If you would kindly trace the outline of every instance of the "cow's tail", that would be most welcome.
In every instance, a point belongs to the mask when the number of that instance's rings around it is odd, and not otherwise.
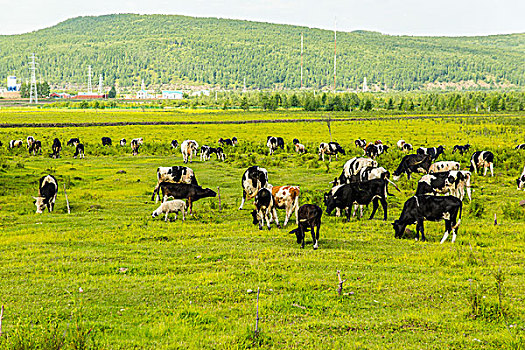
[[[390,180],[390,179],[387,178],[385,179],[395,187],[397,191],[401,192],[399,188],[395,183]]]
[[[154,189],[153,192],[151,199],[152,201],[154,200],[156,195],[160,198],[159,193],[160,187],[160,183],[158,183]]]
[[[452,228],[454,230],[458,228],[461,222],[462,210],[462,202],[460,202],[459,215],[459,217],[456,223]]]

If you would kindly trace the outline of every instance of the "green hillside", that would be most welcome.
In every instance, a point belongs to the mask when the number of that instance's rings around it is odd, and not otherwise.
[[[74,87],[87,81],[87,66],[92,65],[96,84],[100,73],[104,73],[106,86],[117,83],[122,87],[139,86],[142,78],[149,87],[162,88],[204,84],[226,88],[241,87],[245,78],[248,88],[298,88],[300,84],[300,33],[304,32],[304,84],[308,87],[320,88],[330,86],[333,81],[333,32],[324,30],[295,26],[210,18],[195,18],[182,16],[121,14],[95,17],[81,17],[68,20],[53,27],[21,35],[0,36],[0,77],[3,86],[7,75],[16,75],[24,80],[29,78],[28,57],[34,51],[39,58],[39,75],[56,87]],[[525,87],[525,81],[525,34],[502,35],[481,37],[425,37],[393,36],[363,31],[348,33],[338,33],[338,73],[337,84],[339,89],[356,89],[366,76],[369,86],[376,84],[389,89],[406,90],[437,87],[437,83],[452,83],[470,88]]]

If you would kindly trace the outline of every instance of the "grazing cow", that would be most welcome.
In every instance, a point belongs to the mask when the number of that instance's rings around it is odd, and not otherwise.
[[[258,224],[261,231],[265,220],[266,220],[268,230],[271,230],[270,223],[271,223],[272,211],[273,209],[275,217],[277,217],[274,207],[274,202],[273,197],[270,190],[266,188],[261,188],[255,196],[254,202],[256,209],[251,212],[253,219],[253,223],[254,225]],[[279,228],[278,222],[276,219],[276,223]]]
[[[355,141],[355,146],[360,148],[365,149],[365,148],[367,145],[367,143],[365,139],[358,139],[356,140]]]
[[[26,140],[27,142],[27,147],[28,149],[32,147],[32,145],[35,141],[34,137],[32,136],[28,136]]]
[[[494,176],[493,172],[493,168],[494,156],[492,152],[488,151],[477,151],[472,154],[470,161],[470,171],[477,174],[479,168],[484,167],[484,172],[483,176],[487,176],[486,175],[488,168],[490,168],[491,176]]]
[[[237,137],[233,136],[235,137],[232,137],[232,140],[233,146],[237,146],[238,145],[238,141]]]
[[[322,209],[318,206],[313,204],[304,204],[299,208],[298,213],[299,223],[297,228],[289,232],[290,234],[295,233],[297,238],[297,243],[301,244],[301,248],[304,248],[305,244],[305,234],[310,228],[312,237],[314,250],[318,248],[319,233],[321,222],[322,213]]]
[[[374,141],[374,144],[377,145],[383,144],[382,140],[378,140]]]
[[[222,147],[216,147],[218,148],[210,147],[206,150],[205,158],[208,160],[210,159],[211,154],[215,154],[217,158],[217,160],[221,160],[224,161],[225,159],[225,155]]]
[[[398,149],[403,150],[403,147],[406,143],[406,141],[402,139],[401,139],[397,141],[396,145]]]
[[[267,146],[269,149],[269,154],[272,155],[279,147],[284,150],[284,141],[282,137],[276,137],[268,136],[267,139]]]
[[[304,145],[300,143],[298,139],[295,138],[293,141],[293,142],[295,149],[296,153],[300,153],[301,154],[306,153],[306,150]]]
[[[296,223],[299,224],[298,218],[299,200],[300,188],[297,186],[273,186],[272,190],[272,194],[274,203],[274,208],[281,209],[285,209],[286,214],[283,226],[286,226],[293,212],[295,212],[296,218]],[[278,227],[279,225],[278,217],[275,211],[275,220]]]
[[[84,145],[80,143],[76,143],[76,147],[74,155],[75,160],[76,159],[78,155],[80,159],[83,159],[84,157]]]
[[[437,147],[426,148],[422,147],[418,148],[416,153],[420,155],[429,155],[432,161],[434,161],[440,156],[438,155],[444,154],[444,147],[441,145]]]
[[[258,166],[252,166],[247,169],[244,173],[241,180],[241,185],[243,189],[243,195],[241,204],[238,210],[241,210],[246,200],[249,200],[255,196],[261,188],[272,188],[268,181],[268,173],[266,169]]]
[[[354,157],[346,162],[343,167],[342,175],[345,183],[359,181],[359,179],[353,179],[354,176],[358,176],[361,171],[366,168],[374,168],[378,167],[378,163],[374,160],[369,158],[359,157]]]
[[[141,137],[139,138],[132,139],[131,143],[132,141],[132,144],[134,140],[137,144],[142,145],[143,143],[143,138]]]
[[[524,143],[517,145],[515,148],[516,150],[525,149],[525,143]]]
[[[121,147],[125,147],[126,146],[126,142],[127,142],[125,138],[124,138],[119,141],[121,142],[119,142]]]
[[[110,146],[112,145],[112,141],[111,138],[107,137],[102,137],[102,146]]]
[[[426,155],[414,154],[403,156],[403,158],[398,167],[393,174],[393,180],[397,181],[403,173],[407,173],[407,178],[410,180],[412,173],[428,173],[428,170],[431,164],[430,156]]]
[[[53,142],[52,149],[53,154],[52,155],[53,158],[59,158],[60,156],[59,154],[62,149],[61,143],[59,139],[57,138],[55,138]]]
[[[138,152],[141,144],[142,144],[139,140],[141,139],[132,139],[130,143],[131,147],[132,153],[133,156],[138,155]]]
[[[446,181],[452,182],[455,186],[455,190],[452,194],[456,197],[463,201],[465,194],[465,190],[467,193],[470,202],[472,200],[471,193],[471,173],[468,171],[449,171],[449,179]]]
[[[177,213],[182,212],[182,221],[185,221],[185,216],[186,204],[183,200],[177,199],[173,199],[175,200],[166,201],[161,204],[152,214],[152,218],[156,217],[163,213],[166,213],[165,218],[165,222],[167,222],[169,213],[175,213],[175,220],[177,220]]]
[[[364,150],[365,155],[373,159],[374,159],[378,156],[384,153],[386,153],[389,147],[386,145],[380,144],[374,145],[376,144],[369,143]]]
[[[179,145],[177,140],[172,140],[171,143],[171,147],[174,149],[178,148],[178,144]]]
[[[159,190],[161,182],[184,183],[189,184],[198,185],[193,169],[183,166],[174,166],[170,167],[157,167],[157,185],[155,186],[151,200],[155,198],[157,194],[156,201],[157,203],[159,199]]]
[[[405,143],[402,148],[403,151],[408,152],[406,151],[411,151],[413,150],[413,146],[411,144],[407,143]]]
[[[226,139],[220,138],[218,141],[218,143],[222,146],[233,146],[233,141],[230,139]]]
[[[455,145],[453,149],[452,153],[455,153],[457,151],[462,155],[470,150],[470,146],[471,145],[467,144],[463,146],[459,145]]]
[[[203,188],[200,186],[191,184],[181,183],[162,182],[160,185],[160,189],[162,193],[163,202],[167,200],[169,197],[173,197],[175,199],[187,199],[189,211],[189,214],[192,215],[192,210],[193,202],[203,198],[216,196],[216,192],[208,188]]]
[[[31,143],[31,145],[29,149],[29,154],[31,154],[32,153],[34,155],[41,153],[42,148],[41,141],[37,140],[35,140],[35,141]]]
[[[198,143],[194,140],[186,140],[182,142],[181,147],[181,152],[183,156],[183,159],[184,163],[188,163],[188,160],[191,164],[193,156],[197,154],[199,147]]]
[[[55,203],[58,190],[58,183],[55,177],[51,175],[47,175],[39,178],[39,188],[38,197],[33,197],[35,200],[36,209],[36,213],[43,213],[43,210],[47,207],[48,211],[51,212],[53,211]]]
[[[525,184],[525,166],[523,170],[523,171],[519,178],[516,180],[517,184],[517,189],[519,190],[523,188],[524,188]]]
[[[443,172],[454,170],[460,170],[460,164],[459,162],[451,161],[442,161],[434,163],[433,163],[429,168],[428,174]]]
[[[379,179],[369,181],[353,183],[343,185],[334,192],[336,193],[328,192],[324,194],[324,202],[327,208],[326,211],[329,215],[335,208],[344,209],[346,210],[347,221],[350,221],[350,216],[348,208],[355,203],[359,205],[367,205],[371,202],[373,202],[373,210],[369,219],[373,218],[378,208],[380,202],[383,208],[384,214],[384,220],[387,220],[387,204],[386,200],[387,194],[387,180]],[[361,208],[361,218],[363,215],[361,206]],[[355,214],[355,210],[354,208],[353,217]]]
[[[80,142],[79,138],[72,138],[68,141],[67,142],[67,146],[76,146],[76,144],[80,143]]]
[[[445,233],[440,243],[442,243],[448,238],[449,232],[452,232],[452,242],[455,242],[457,230],[461,221],[462,208],[462,204],[461,200],[453,196],[442,196],[416,195],[408,199],[405,203],[400,218],[392,223],[395,233],[395,238],[401,238],[405,231],[407,225],[416,224],[416,239],[419,239],[419,232],[421,232],[422,242],[426,240],[424,233],[424,220],[437,221],[445,220]]]
[[[202,161],[206,161],[208,157],[209,159],[208,151],[210,148],[210,146],[204,145],[200,147],[200,160]]]
[[[22,140],[10,140],[9,145],[9,149],[12,149],[16,147],[18,148],[22,146],[23,142]]]
[[[418,181],[418,185],[416,191],[416,195],[422,195],[426,194],[430,195],[443,194],[451,194],[455,193],[455,187],[454,178],[450,177],[450,173],[448,172],[442,172],[431,174],[427,174],[421,177],[422,178]]]
[[[325,154],[329,156],[329,160],[331,163],[331,159],[332,155],[335,155],[337,161],[338,152],[339,153],[343,153],[341,154],[346,155],[346,153],[344,149],[336,142],[330,142],[328,143],[321,143],[319,146],[319,160],[323,160],[324,162],[324,158]]]

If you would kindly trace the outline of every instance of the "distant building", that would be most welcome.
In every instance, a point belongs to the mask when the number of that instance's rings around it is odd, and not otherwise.
[[[51,93],[49,97],[52,98],[63,98],[68,99],[66,98],[71,98],[71,95],[67,93]]]
[[[192,96],[210,96],[210,91],[208,90],[199,90],[201,91],[196,91],[192,92]]]
[[[107,94],[98,95],[98,94],[82,92],[79,92],[78,95],[70,97],[73,99],[103,99],[107,98]]]
[[[8,76],[7,79],[7,91],[19,91],[21,86],[21,84],[17,84],[17,80],[16,76]]]
[[[183,99],[183,92],[181,91],[162,91],[162,99],[177,99],[175,100]]]
[[[141,90],[138,91],[136,95],[136,98],[139,99],[150,99],[154,98],[154,95],[152,93],[152,91],[147,91],[145,88],[145,84],[143,79],[141,85]]]

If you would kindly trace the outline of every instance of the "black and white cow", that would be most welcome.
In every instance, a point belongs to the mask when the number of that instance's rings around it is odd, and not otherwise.
[[[258,191],[262,188],[267,188],[271,190],[272,186],[268,181],[268,173],[266,169],[258,166],[252,166],[247,169],[244,173],[241,180],[241,185],[243,189],[243,195],[241,204],[239,210],[243,208],[245,201],[255,197]]]
[[[521,143],[523,144],[518,144],[515,148],[516,150],[520,150],[525,149],[525,143]]]
[[[84,157],[84,145],[80,143],[76,143],[75,146],[75,150],[74,157],[76,160],[77,156],[81,159],[85,158]]]
[[[38,197],[33,197],[35,200],[36,209],[36,213],[43,213],[43,210],[47,207],[48,211],[51,212],[53,211],[55,203],[58,190],[58,183],[56,179],[53,175],[47,175],[39,178],[39,188]]]
[[[350,216],[348,208],[354,204],[363,205],[367,205],[371,202],[373,202],[373,210],[369,219],[373,218],[378,208],[380,202],[383,208],[384,214],[384,220],[387,220],[387,204],[386,200],[387,196],[387,180],[379,179],[369,181],[353,183],[343,185],[334,192],[336,193],[328,192],[324,194],[324,202],[327,208],[326,211],[329,215],[336,208],[346,210],[347,220],[350,221]],[[361,206],[361,217],[363,215]],[[353,214],[355,216],[355,208]]]
[[[238,141],[237,137],[234,136],[233,138],[232,136],[232,140],[233,146],[237,146],[239,141]]]
[[[406,152],[411,151],[413,150],[413,146],[411,145],[412,144],[406,143],[402,146],[402,151]]]
[[[293,143],[295,150],[295,152],[301,154],[306,153],[306,149],[304,145],[300,143],[300,141],[296,138],[293,139]]]
[[[443,172],[455,170],[460,170],[460,164],[459,162],[451,161],[441,161],[439,162],[433,163],[430,167],[428,172],[429,174]]]
[[[223,148],[221,147],[213,148],[215,147],[209,147],[207,150],[205,156],[207,161],[208,159],[209,161],[211,154],[215,154],[217,158],[217,160],[221,160],[223,161],[225,160],[225,156]]]
[[[466,192],[470,201],[472,200],[471,189],[471,173],[468,171],[453,171],[455,170],[449,172],[449,177],[447,181],[453,183],[455,187],[455,191],[452,192],[453,195],[463,201]]]
[[[79,138],[71,138],[71,140],[70,138],[68,142],[67,140],[67,146],[76,146],[76,144],[80,143],[80,142]]]
[[[405,148],[403,147],[406,143],[406,141],[402,139],[401,139],[397,141],[396,145],[399,150],[403,150]]]
[[[229,139],[224,139],[221,137],[218,141],[218,143],[222,146],[233,146],[233,142],[232,140],[228,138]]]
[[[289,232],[291,234],[296,233],[297,243],[301,244],[301,248],[304,248],[305,244],[305,236],[308,230],[310,229],[312,237],[313,248],[314,250],[318,248],[319,233],[321,222],[322,213],[322,209],[318,206],[313,204],[304,204],[299,208],[298,213],[299,223],[297,228]]]
[[[467,142],[467,144],[463,146],[459,145],[455,145],[453,149],[452,153],[455,153],[457,151],[462,155],[470,150],[470,146]]]
[[[381,144],[376,145],[371,143],[369,143],[364,150],[366,156],[371,158],[374,159],[378,156],[384,153],[386,153],[389,148],[389,146]]]
[[[359,157],[354,157],[346,162],[343,167],[343,170],[341,174],[333,183],[335,185],[361,181],[360,174],[363,169],[370,168],[378,168],[378,163],[374,160],[369,158]]]
[[[208,151],[210,148],[210,146],[206,145],[202,145],[200,149],[200,160],[202,161],[206,161],[208,156]]]
[[[356,139],[355,142],[355,146],[363,149],[367,146],[367,143],[365,139]]]
[[[418,185],[416,191],[416,195],[422,195],[426,194],[430,195],[443,194],[450,194],[455,193],[455,187],[454,178],[449,175],[451,174],[448,171],[431,174],[427,174],[421,177],[422,178],[418,181]]]
[[[268,230],[271,230],[270,224],[272,220],[272,211],[275,211],[273,197],[270,189],[265,188],[261,188],[255,196],[254,202],[256,209],[251,212],[253,219],[253,223],[254,225],[258,224],[261,231],[265,221],[266,220]]]
[[[477,173],[479,168],[484,167],[484,172],[483,176],[486,176],[487,171],[490,167],[491,176],[494,177],[493,170],[494,154],[489,151],[477,151],[472,154],[470,161],[470,171]]]
[[[441,145],[437,147],[426,148],[422,147],[418,148],[416,153],[422,155],[429,155],[432,161],[434,161],[440,156],[438,155],[444,154],[444,147]]]
[[[516,180],[517,184],[517,189],[519,190],[525,187],[525,166],[523,170],[523,171],[519,178]]]
[[[23,141],[21,140],[10,140],[9,145],[9,149],[12,149],[16,147],[18,148],[22,146],[23,145]]]
[[[128,141],[124,138],[120,140],[119,143],[121,147],[125,147],[127,142]]]
[[[324,158],[325,154],[329,156],[329,160],[331,163],[331,159],[332,155],[335,155],[337,161],[338,154],[341,153],[341,154],[346,155],[346,153],[344,149],[336,142],[330,142],[328,143],[321,143],[319,146],[319,160],[323,160],[324,162]]]
[[[112,145],[112,141],[111,138],[107,137],[102,137],[101,142],[102,140],[102,146],[110,146]]]
[[[29,136],[26,138],[27,144],[27,148],[30,149],[35,141],[35,138],[33,136]]]
[[[60,156],[60,152],[62,149],[61,143],[59,139],[57,138],[55,138],[53,142],[52,149],[52,157],[55,158],[59,158]]]
[[[36,155],[41,153],[42,149],[41,141],[37,140],[34,140],[29,148],[29,154],[31,154]]]
[[[284,150],[284,141],[282,137],[278,137],[268,136],[267,139],[267,146],[269,149],[269,154],[271,155],[278,149],[276,148],[280,148]]]
[[[183,166],[173,166],[169,167],[157,167],[157,185],[155,186],[151,200],[155,198],[157,194],[156,201],[157,203],[159,199],[159,190],[161,182],[184,183],[198,185],[194,172],[191,168]]]
[[[452,242],[455,242],[457,230],[461,221],[462,208],[462,204],[461,200],[453,196],[446,196],[418,195],[409,198],[405,203],[400,218],[392,223],[395,233],[395,238],[402,238],[405,232],[406,226],[416,224],[416,238],[419,239],[419,231],[421,234],[422,242],[426,240],[424,233],[424,220],[433,221],[438,221],[445,220],[445,233],[440,243],[442,243],[447,239],[450,232],[452,233]]]
[[[142,140],[140,139],[132,139],[130,143],[132,154],[133,156],[138,155],[140,146],[143,143],[138,140]]]
[[[170,144],[173,149],[174,149],[178,148],[178,144],[179,145],[177,140],[172,140]]]
[[[431,164],[430,156],[426,155],[415,154],[411,154],[403,157],[397,169],[393,173],[393,180],[397,181],[403,173],[407,173],[407,178],[410,179],[412,173],[428,173],[428,170]]]

